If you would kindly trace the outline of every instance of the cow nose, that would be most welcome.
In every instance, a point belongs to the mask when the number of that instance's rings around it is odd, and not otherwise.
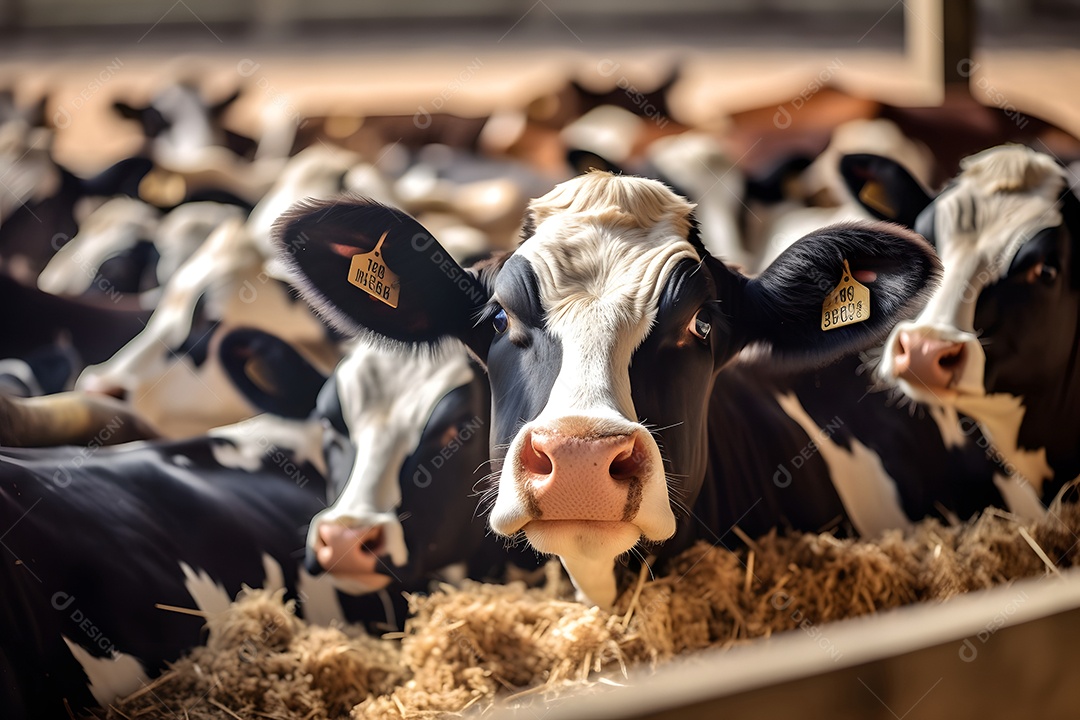
[[[582,437],[535,429],[525,437],[519,457],[524,473],[525,490],[542,520],[573,520],[628,521],[636,510],[630,501],[634,495],[640,496],[640,481],[645,477],[647,453],[639,433],[598,437]]]
[[[378,556],[382,551],[385,543],[382,526],[359,528],[353,528],[330,522],[323,522],[318,525],[314,552],[313,563],[309,561],[309,571],[361,575],[377,573]]]
[[[944,390],[949,388],[960,375],[966,358],[965,343],[927,337],[917,333],[904,331],[899,333],[896,353],[894,359],[894,370],[897,377],[906,381],[923,386],[931,390]]]

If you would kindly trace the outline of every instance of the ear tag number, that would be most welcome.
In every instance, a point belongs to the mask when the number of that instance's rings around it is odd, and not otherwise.
[[[855,280],[850,270],[848,260],[843,260],[843,274],[840,284],[827,295],[823,304],[822,313],[821,329],[825,331],[865,321],[870,318],[870,293],[868,288]]]
[[[397,308],[399,300],[400,281],[397,275],[386,266],[381,253],[381,249],[389,231],[385,231],[380,238],[374,249],[368,252],[356,255],[352,258],[349,271],[348,282],[363,290],[393,308]]]

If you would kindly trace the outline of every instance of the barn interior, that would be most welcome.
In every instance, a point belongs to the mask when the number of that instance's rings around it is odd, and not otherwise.
[[[664,4],[582,0],[354,3],[337,0],[0,0],[0,298],[0,473],[0,607],[0,691],[14,718],[408,718],[466,716],[556,718],[776,717],[905,718],[1073,717],[1080,695],[1068,672],[1080,632],[1080,527],[1073,478],[1060,476],[1034,518],[995,490],[908,502],[904,526],[867,534],[851,516],[824,526],[745,531],[739,520],[762,508],[747,500],[718,531],[708,526],[681,552],[660,560],[646,543],[618,561],[615,602],[591,603],[556,558],[494,542],[522,562],[458,557],[415,578],[345,592],[328,582],[342,536],[383,563],[418,554],[411,528],[460,510],[478,545],[494,539],[485,523],[499,479],[463,448],[489,443],[490,388],[472,417],[443,434],[422,462],[414,443],[388,472],[403,483],[379,524],[321,533],[336,506],[335,467],[384,456],[348,424],[347,372],[386,361],[354,352],[348,320],[335,322],[293,273],[282,216],[314,197],[326,213],[363,195],[415,217],[460,265],[519,246],[529,201],[593,169],[660,179],[696,206],[704,230],[731,234],[724,261],[756,278],[798,238],[835,222],[904,221],[874,181],[853,190],[840,159],[867,153],[893,158],[931,198],[986,148],[1019,143],[1058,167],[1066,196],[1080,183],[1080,0],[670,0]],[[232,471],[267,475],[295,505],[282,513],[290,534],[280,554],[227,578],[147,550],[124,573],[114,553],[176,523],[226,558],[235,548],[219,506],[175,504],[175,483],[215,498],[215,479]],[[858,393],[928,426],[956,421],[992,471],[1024,480],[1031,454],[1021,441],[873,384],[881,349],[865,347],[809,384],[855,368]],[[791,451],[779,451],[757,482],[782,491],[859,422],[840,409]],[[72,541],[46,533],[65,522],[78,536],[80,570],[52,562],[49,549]],[[1070,369],[1050,424],[1071,427],[1080,414]],[[449,500],[425,493],[435,471],[454,464],[459,493]],[[156,499],[141,507],[137,490],[111,501],[99,493],[145,481]],[[1061,309],[1059,330],[1076,365],[1076,318]],[[350,594],[335,613],[320,615],[310,598]],[[373,373],[389,404],[414,397]],[[130,635],[159,652],[152,660],[123,645]],[[339,421],[323,417],[331,379]],[[388,411],[371,432],[400,432]],[[157,590],[155,571],[167,565],[176,577]],[[166,314],[184,315],[184,328],[170,331]],[[460,537],[449,533],[430,542],[452,548]],[[766,451],[769,439],[746,431]]]

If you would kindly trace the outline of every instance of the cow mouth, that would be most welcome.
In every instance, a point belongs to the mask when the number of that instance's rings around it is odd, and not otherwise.
[[[532,519],[522,528],[531,546],[539,552],[562,556],[576,556],[619,555],[636,545],[642,536],[642,530],[636,523],[620,520],[552,520]]]

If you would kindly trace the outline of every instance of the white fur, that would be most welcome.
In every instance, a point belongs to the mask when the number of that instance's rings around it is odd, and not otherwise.
[[[80,664],[88,679],[88,688],[95,699],[100,705],[105,706],[119,698],[130,694],[147,684],[150,680],[140,662],[132,656],[117,652],[111,657],[97,657],[91,654],[82,647],[65,636],[61,636],[73,656]]]
[[[777,395],[777,401],[788,416],[797,422],[813,441],[829,469],[831,479],[852,524],[861,536],[873,538],[890,529],[911,527],[911,522],[903,511],[896,483],[888,474],[877,454],[856,439],[851,438],[851,450],[846,450],[831,440],[807,413],[793,393]]]

